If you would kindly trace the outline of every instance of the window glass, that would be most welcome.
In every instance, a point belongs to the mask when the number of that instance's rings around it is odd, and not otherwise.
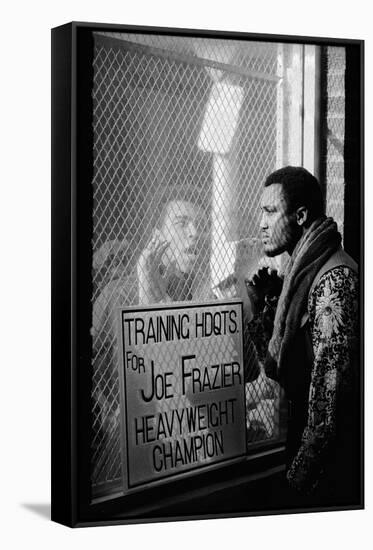
[[[177,301],[209,301],[237,295],[236,278],[249,275],[261,255],[258,237],[259,203],[264,177],[286,163],[300,164],[302,159],[302,46],[271,43],[116,33],[95,33],[93,106],[94,156],[93,266],[92,329],[93,363],[92,412],[93,423],[92,466],[91,473],[93,496],[113,494],[121,489],[120,411],[115,307]],[[274,386],[263,391],[262,363],[267,335],[263,334],[263,347],[255,350],[252,341],[254,328],[245,327],[244,342],[248,454],[259,446],[272,444],[282,437],[279,392]]]

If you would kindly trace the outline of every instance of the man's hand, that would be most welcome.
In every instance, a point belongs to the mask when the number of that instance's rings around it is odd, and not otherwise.
[[[263,269],[267,270],[270,276],[273,272],[278,272],[280,264],[277,256],[276,257],[262,256],[259,260],[255,268],[248,275],[247,277],[250,281],[258,272]]]
[[[282,288],[282,279],[278,274],[278,265],[273,258],[266,258],[260,259],[257,270],[249,274],[245,281],[247,293],[251,300],[254,312],[258,312],[263,310],[266,301],[279,296]]]
[[[250,383],[246,383],[245,389],[246,401],[246,419],[248,428],[256,430],[261,429],[265,431],[267,437],[272,437],[275,425],[275,406],[279,389],[278,383],[270,379],[262,372],[256,380]]]
[[[251,410],[247,411],[246,417],[247,427],[254,430],[263,429],[265,433],[268,438],[272,437],[273,435],[275,424],[275,404],[273,399],[266,399],[259,402],[256,408]]]
[[[137,272],[139,288],[139,304],[143,304],[159,303],[169,301],[167,293],[167,286],[172,269],[163,265],[162,260],[163,255],[170,244],[161,236],[159,230],[155,230],[149,243],[142,252],[137,263]]]
[[[264,372],[261,372],[257,378],[252,382],[247,382],[245,388],[246,402],[247,408],[255,408],[261,400],[273,399],[276,395],[279,388],[278,383],[271,379],[266,376]]]

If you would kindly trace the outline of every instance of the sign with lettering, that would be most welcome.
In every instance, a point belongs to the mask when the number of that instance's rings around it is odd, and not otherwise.
[[[144,308],[124,308],[120,310],[119,333],[121,353],[120,370],[121,400],[122,456],[126,491],[135,490],[155,482],[168,480],[206,468],[216,467],[245,456],[246,450],[246,434],[242,337],[242,302],[228,301],[210,304],[185,304]]]

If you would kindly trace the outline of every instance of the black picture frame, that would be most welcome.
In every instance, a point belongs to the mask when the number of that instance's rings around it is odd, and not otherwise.
[[[284,459],[284,446],[280,446],[252,459],[248,468],[243,464],[228,467],[216,474],[212,472],[163,486],[161,494],[157,488],[147,490],[146,499],[142,493],[91,503],[89,467],[91,376],[91,339],[90,335],[91,317],[92,216],[93,200],[91,185],[93,170],[92,89],[93,31],[124,32],[180,36],[339,46],[346,47],[346,79],[345,144],[344,149],[346,190],[345,209],[345,248],[359,262],[360,282],[360,447],[359,501],[336,507],[318,507],[317,511],[343,509],[360,509],[364,507],[364,484],[363,480],[364,432],[364,232],[363,228],[364,180],[364,42],[359,40],[240,33],[74,22],[52,29],[52,520],[71,527],[131,523],[275,514],[311,511],[308,507],[292,509],[263,497],[268,486],[268,475],[280,472]],[[214,508],[205,497],[214,493],[220,495]]]

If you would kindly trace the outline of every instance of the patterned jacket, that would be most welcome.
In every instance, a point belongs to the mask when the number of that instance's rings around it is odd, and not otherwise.
[[[312,492],[321,482],[328,483],[332,479],[343,482],[341,476],[352,475],[348,470],[348,464],[352,464],[350,455],[359,452],[354,443],[354,437],[357,430],[358,382],[358,369],[357,358],[359,326],[358,311],[358,279],[356,271],[350,266],[342,265],[330,269],[324,273],[310,294],[308,304],[308,322],[312,345],[313,358],[310,379],[307,408],[307,419],[301,438],[300,446],[289,467],[287,476],[291,485],[305,492]]]
[[[287,478],[291,486],[302,494],[319,493],[330,494],[338,490],[338,485],[345,483],[346,478],[355,474],[352,470],[357,468],[356,460],[358,456],[359,374],[358,360],[359,326],[358,293],[359,287],[356,263],[341,249],[327,263],[315,279],[309,293],[307,310],[295,338],[286,368],[280,383],[284,390],[289,403],[287,439]],[[266,338],[258,338],[260,331],[258,321],[254,322],[252,333],[257,349],[259,358],[263,360],[268,340],[268,326],[271,312],[267,310],[261,316],[261,326]]]

